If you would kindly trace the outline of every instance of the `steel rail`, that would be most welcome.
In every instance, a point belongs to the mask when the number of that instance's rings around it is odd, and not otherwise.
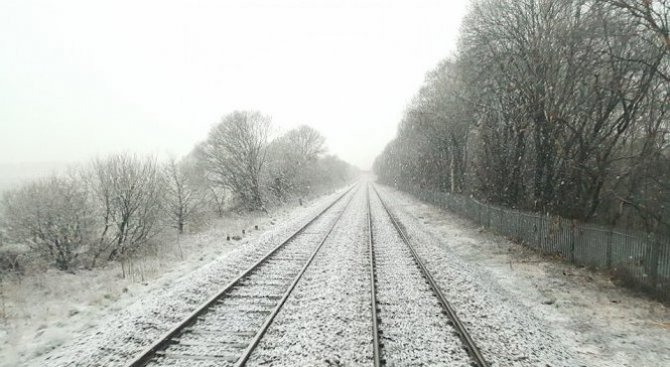
[[[374,241],[372,224],[371,205],[370,206],[369,183],[366,189],[368,229],[369,258],[370,260],[370,275],[372,322],[373,329],[372,333],[373,335],[373,359],[374,367],[380,367],[381,365],[379,336],[377,308],[378,308],[376,295],[377,291],[376,286],[377,279],[376,274],[376,265],[374,253]]]
[[[412,245],[406,233],[381,197],[375,186],[372,185],[374,191],[396,230],[404,243],[407,245],[416,263],[435,294],[447,317],[448,317],[464,345],[464,348],[476,364],[477,367],[489,367],[488,363],[458,316],[454,308],[448,301],[416,251]]]
[[[275,254],[280,249],[292,241],[301,234],[318,219],[322,217],[327,212],[337,203],[359,185],[355,184],[349,188],[326,207],[290,236],[268,252],[262,258],[252,265],[205,302],[183,320],[159,338],[134,359],[125,366],[130,367],[138,367],[145,366],[150,360],[156,356],[157,352],[166,348],[176,336],[178,336],[182,331],[196,322],[198,318],[214,305],[230,290],[242,280],[258,268]]]
[[[252,341],[246,349],[240,359],[236,362],[235,367],[242,367],[246,365],[246,363],[277,315],[308,268],[337,225],[355,195],[354,193],[347,203],[344,210],[339,213],[333,224],[312,253],[309,259],[305,264],[272,312],[268,317],[259,330]]]

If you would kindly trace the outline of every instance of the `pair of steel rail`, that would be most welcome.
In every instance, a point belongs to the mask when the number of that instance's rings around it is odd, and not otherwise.
[[[303,233],[309,227],[351,192],[358,185],[353,185],[299,229],[271,250],[255,263],[230,282],[216,294],[211,297],[182,321],[162,336],[126,366],[131,367],[143,367],[152,361],[162,358],[161,354],[172,345],[179,344],[182,335],[189,333],[189,328],[195,324],[201,318],[208,313],[219,303],[225,299],[228,293],[240,284],[264,264],[271,260],[276,253]],[[251,340],[235,363],[235,366],[244,366],[251,354],[286,301],[310,264],[335,227],[335,225],[344,212],[344,209],[338,216],[326,234],[320,241],[311,255],[269,315],[258,331]],[[349,200],[353,199],[353,194]]]
[[[157,361],[162,357],[162,353],[172,345],[178,344],[182,336],[188,333],[190,328],[216,305],[226,298],[230,291],[235,288],[264,264],[273,258],[276,253],[303,233],[310,226],[350,193],[357,185],[349,188],[308,222],[281,243],[272,249],[258,261],[225,286],[222,290],[210,298],[181,322],[166,333],[128,364],[128,367],[138,367],[145,366],[152,361]],[[414,248],[403,228],[379,194],[376,188],[372,184],[372,189],[378,198],[402,240],[409,248],[414,260],[436,296],[450,322],[463,342],[464,347],[471,356],[474,366],[481,367],[488,367],[487,363],[453,308],[449,303]],[[313,251],[306,262],[278,301],[259,329],[245,346],[243,351],[233,364],[237,366],[244,366],[260,341],[311,263],[336,226],[355,194],[352,194],[343,210],[339,214]],[[384,362],[380,355],[381,342],[378,327],[379,319],[376,295],[376,269],[374,253],[374,241],[370,200],[370,190],[369,185],[366,189],[368,232],[368,242],[370,262],[371,300],[373,335],[373,361],[375,367],[383,366]]]
[[[459,318],[453,306],[450,304],[414,247],[405,231],[382,198],[374,185],[371,185],[374,192],[397,232],[402,241],[409,249],[414,261],[429,285],[438,300],[440,305],[462,342],[464,348],[472,359],[474,367],[487,367],[489,366],[479,349],[470,335],[467,329]],[[380,318],[377,312],[379,311],[376,294],[377,294],[376,266],[374,252],[375,243],[373,233],[372,214],[369,194],[370,190],[368,186],[367,198],[368,216],[368,234],[370,267],[372,316],[373,324],[373,358],[375,367],[379,367],[383,365],[384,361],[381,356],[381,343],[379,335],[378,325]]]

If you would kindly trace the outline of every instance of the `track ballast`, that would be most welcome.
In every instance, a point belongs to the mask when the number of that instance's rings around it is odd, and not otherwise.
[[[280,349],[284,339],[295,349],[296,344],[305,343],[304,353],[314,356],[298,355],[311,363],[322,359],[328,365],[342,357],[343,350],[328,350],[328,343],[319,342],[334,336],[313,335],[332,329],[325,326],[286,334],[287,327],[291,327],[291,318],[281,320],[282,332],[269,343],[263,341],[266,332],[272,334],[272,324],[287,302],[294,305],[291,313],[294,320],[301,307],[331,307],[318,302],[311,306],[292,299],[293,291],[329,236],[335,241],[356,241],[346,248],[363,250],[356,256],[363,261],[367,252],[368,260],[355,266],[369,273],[368,305],[371,318],[369,329],[365,332],[365,317],[357,327],[371,338],[368,345],[364,339],[355,343],[370,346],[362,349],[358,346],[345,354],[358,356],[348,360],[351,365],[394,366],[439,365],[489,367],[464,326],[416,252],[402,225],[383,200],[373,185],[369,185],[363,195],[352,194],[349,189],[303,227],[271,251],[182,322],[148,348],[127,366],[238,366],[262,364],[272,354],[271,361],[284,365],[301,365],[295,354],[288,361],[266,348]],[[355,196],[360,204],[355,213],[362,213],[367,208],[365,223],[360,215],[353,217],[336,233],[332,232]],[[366,234],[367,241],[355,235],[345,237],[347,229]],[[339,321],[318,317],[317,323],[331,324]],[[328,262],[321,261],[310,270],[314,272]],[[359,284],[357,294],[364,295],[365,284]],[[362,308],[356,307],[365,312],[364,303],[361,299],[356,301]],[[342,258],[352,264],[352,253]],[[341,256],[329,249],[329,256]],[[316,273],[334,274],[324,269]],[[324,314],[334,314],[326,308]]]

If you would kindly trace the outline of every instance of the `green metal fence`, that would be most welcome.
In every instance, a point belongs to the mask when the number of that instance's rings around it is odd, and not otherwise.
[[[662,300],[670,301],[670,238],[639,232],[626,232],[603,226],[585,224],[555,216],[520,211],[482,203],[472,198],[453,194],[425,191],[411,192],[416,197],[443,207],[466,217],[487,228],[520,242],[545,254],[557,255],[575,264],[613,272],[626,284],[636,289],[640,289]]]

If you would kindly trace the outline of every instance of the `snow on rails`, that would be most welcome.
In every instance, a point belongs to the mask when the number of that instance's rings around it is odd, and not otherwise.
[[[352,187],[337,198],[305,225],[269,252],[133,360],[128,366],[242,366],[268,363],[282,357],[271,353],[262,341],[276,317],[288,303],[294,314],[304,312],[299,304],[289,300],[299,283],[316,288],[326,284],[316,276],[302,281],[303,276],[320,252],[330,252],[321,256],[335,257],[345,252],[356,252],[355,256],[342,256],[344,260],[314,262],[323,266],[342,266],[342,261],[354,263],[352,277],[367,279],[368,306],[357,307],[358,319],[356,335],[370,347],[353,346],[355,356],[344,357],[336,363],[379,366],[390,365],[428,365],[445,362],[455,366],[489,366],[416,252],[402,226],[373,186],[369,183],[364,190]],[[301,343],[298,335],[272,335],[274,349],[281,349],[281,343],[292,345]],[[330,314],[315,322],[324,324],[341,322],[346,316]],[[291,359],[279,364],[296,364],[313,363],[314,359],[297,360],[302,356],[289,354]],[[316,340],[329,338],[313,327],[303,330]],[[285,316],[277,326],[290,327],[293,321]],[[349,231],[363,231],[363,236],[346,238]],[[317,302],[306,306],[318,310],[326,305]],[[331,249],[321,250],[328,241],[332,242]],[[350,220],[339,223],[346,212]],[[369,257],[362,260],[357,251]],[[360,317],[369,319],[363,326]],[[346,279],[338,287],[348,286]]]

